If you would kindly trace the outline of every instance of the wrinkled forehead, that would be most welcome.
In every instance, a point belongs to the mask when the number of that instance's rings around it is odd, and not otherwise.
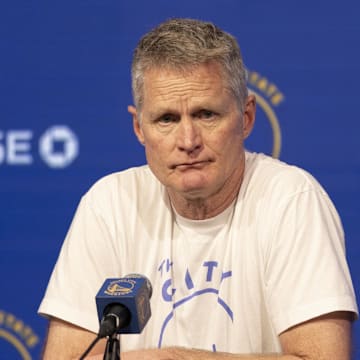
[[[147,91],[160,84],[167,84],[169,85],[173,82],[178,82],[183,84],[190,83],[205,82],[212,86],[225,88],[231,90],[229,83],[220,64],[213,62],[208,63],[178,67],[172,66],[154,66],[144,71],[142,79],[142,87],[143,97],[145,97]]]

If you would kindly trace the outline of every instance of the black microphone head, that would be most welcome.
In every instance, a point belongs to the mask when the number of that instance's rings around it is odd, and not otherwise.
[[[103,312],[103,317],[100,323],[100,327],[98,335],[101,338],[113,335],[117,331],[129,325],[131,320],[131,314],[129,310],[124,306],[118,303],[111,303],[106,306]]]
[[[106,336],[111,336],[116,332],[118,327],[117,324],[116,318],[112,316],[104,316],[100,323],[100,329],[99,327],[98,337],[101,338],[108,337]]]

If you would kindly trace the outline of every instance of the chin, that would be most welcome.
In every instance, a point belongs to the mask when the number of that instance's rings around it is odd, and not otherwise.
[[[210,195],[209,194],[209,188],[208,184],[195,184],[191,186],[189,185],[180,187],[177,190],[178,193],[182,194],[182,196],[189,199],[194,199],[205,198]]]
[[[188,174],[184,176],[177,174],[177,178],[172,178],[165,186],[172,192],[179,194],[184,197],[189,199],[196,198],[204,198],[208,196],[211,191],[211,188],[213,188],[213,182],[209,181],[208,176],[204,176],[204,174],[196,174],[196,176]]]

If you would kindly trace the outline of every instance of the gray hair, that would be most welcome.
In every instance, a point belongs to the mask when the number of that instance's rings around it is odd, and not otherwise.
[[[215,62],[219,64],[226,83],[237,101],[239,106],[239,110],[243,113],[247,96],[246,73],[238,43],[234,37],[211,23],[192,19],[171,19],[162,23],[141,38],[134,52],[132,66],[132,90],[135,105],[140,111],[143,103],[143,89],[144,75],[147,70],[159,68],[166,68],[171,70],[188,71],[195,67],[206,63]]]

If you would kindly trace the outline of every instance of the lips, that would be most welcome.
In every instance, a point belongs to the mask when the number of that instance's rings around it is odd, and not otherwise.
[[[200,161],[184,163],[178,164],[173,166],[174,169],[182,170],[195,169],[201,169],[205,166],[211,162],[209,161],[205,160],[207,161]]]

